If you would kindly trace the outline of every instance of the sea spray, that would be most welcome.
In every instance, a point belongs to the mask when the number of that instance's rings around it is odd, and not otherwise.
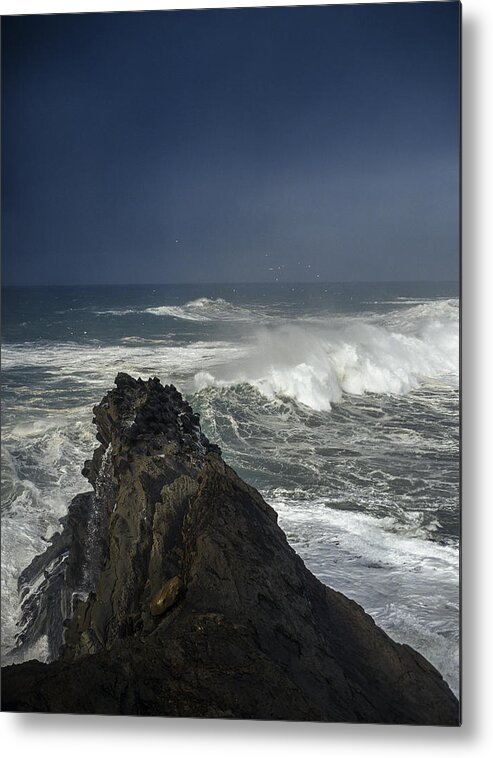
[[[257,388],[267,397],[283,396],[293,398],[315,410],[330,410],[332,404],[340,402],[344,394],[361,395],[365,393],[401,395],[429,380],[440,380],[449,384],[457,383],[458,321],[447,317],[442,322],[432,324],[428,315],[428,324],[419,319],[414,324],[401,322],[401,331],[374,324],[355,318],[335,327],[310,323],[302,325],[292,324],[259,331],[247,355],[238,359],[234,364],[221,367],[213,373],[202,370],[195,374],[195,386],[198,391],[209,385],[221,386],[248,383]]]

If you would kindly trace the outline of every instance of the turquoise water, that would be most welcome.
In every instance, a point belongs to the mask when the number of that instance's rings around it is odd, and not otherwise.
[[[459,415],[458,362],[459,316],[457,284],[381,284],[227,285],[49,288],[11,288],[3,291],[2,494],[3,560],[2,653],[10,661],[18,610],[16,580],[21,569],[44,547],[73,495],[88,488],[79,471],[95,445],[92,410],[119,371],[174,382],[200,413],[205,433],[222,447],[225,459],[273,505],[292,545],[322,580],[356,600],[396,639],[412,644],[436,665],[454,689],[458,689]],[[30,654],[43,657],[42,647]]]

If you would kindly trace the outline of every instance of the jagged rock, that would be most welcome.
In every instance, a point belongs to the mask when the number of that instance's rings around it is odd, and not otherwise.
[[[36,557],[20,575],[18,585],[21,602],[21,630],[17,636],[17,649],[28,648],[44,635],[48,641],[48,652],[50,660],[58,656],[64,637],[66,620],[71,618],[78,603],[86,599],[94,587],[103,565],[107,547],[106,542],[109,514],[105,505],[94,493],[84,493],[75,497],[69,507],[67,516],[61,520],[63,529],[52,537],[50,545],[44,553]]]
[[[458,725],[458,702],[436,669],[410,647],[393,642],[357,604],[317,581],[289,545],[272,508],[222,460],[219,448],[209,443],[201,431],[198,418],[174,387],[118,374],[114,388],[93,411],[100,445],[83,471],[94,487],[90,508],[98,530],[89,529],[82,508],[71,505],[68,522],[47,552],[65,551],[63,568],[50,603],[32,601],[27,629],[43,630],[60,642],[60,616],[66,614],[64,638],[56,660],[48,664],[32,662],[5,668],[2,675],[3,708],[8,710],[391,723]],[[40,557],[25,571],[24,580],[35,575],[48,558]],[[75,571],[75,566],[94,555],[90,572]],[[63,611],[47,612],[63,596]],[[66,600],[70,592],[83,599],[73,605]]]

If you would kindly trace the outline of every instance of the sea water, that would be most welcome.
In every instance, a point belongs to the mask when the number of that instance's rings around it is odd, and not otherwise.
[[[79,472],[96,445],[91,409],[111,386],[118,371],[175,384],[200,414],[205,433],[222,448],[225,460],[273,506],[290,542],[312,572],[324,582],[359,602],[395,640],[410,644],[434,663],[457,694],[459,686],[459,306],[457,284],[267,284],[105,287],[8,288],[3,291],[2,412],[2,663],[20,660],[20,654],[12,654],[20,611],[16,582],[21,570],[45,547],[74,494],[90,488]],[[47,650],[43,643],[21,655],[43,659]]]

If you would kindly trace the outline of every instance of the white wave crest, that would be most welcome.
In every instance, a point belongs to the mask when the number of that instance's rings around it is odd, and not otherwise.
[[[211,321],[245,321],[265,317],[259,311],[254,312],[246,307],[236,305],[220,297],[215,298],[201,297],[181,305],[165,305],[143,308],[120,308],[94,311],[96,315],[101,316],[111,315],[116,316],[137,315],[145,313],[161,317],[170,317],[188,321],[202,322]]]
[[[255,343],[247,356],[215,373],[200,371],[195,376],[195,385],[198,391],[207,386],[227,386],[232,384],[249,383],[269,398],[280,396],[290,397],[316,410],[330,410],[331,404],[340,402],[344,393],[359,395],[366,393],[403,395],[426,381],[439,381],[456,387],[458,375],[458,309],[450,304],[439,302],[425,306],[415,306],[403,312],[390,314],[379,322],[369,323],[357,318],[349,319],[344,323],[327,321],[325,325],[312,323],[283,325],[274,329],[265,328],[258,332]]]
[[[253,316],[252,312],[245,308],[236,306],[222,298],[212,298],[202,297],[195,300],[191,301],[179,306],[170,306],[166,305],[146,308],[144,312],[159,316],[168,316],[191,321],[250,320]]]

